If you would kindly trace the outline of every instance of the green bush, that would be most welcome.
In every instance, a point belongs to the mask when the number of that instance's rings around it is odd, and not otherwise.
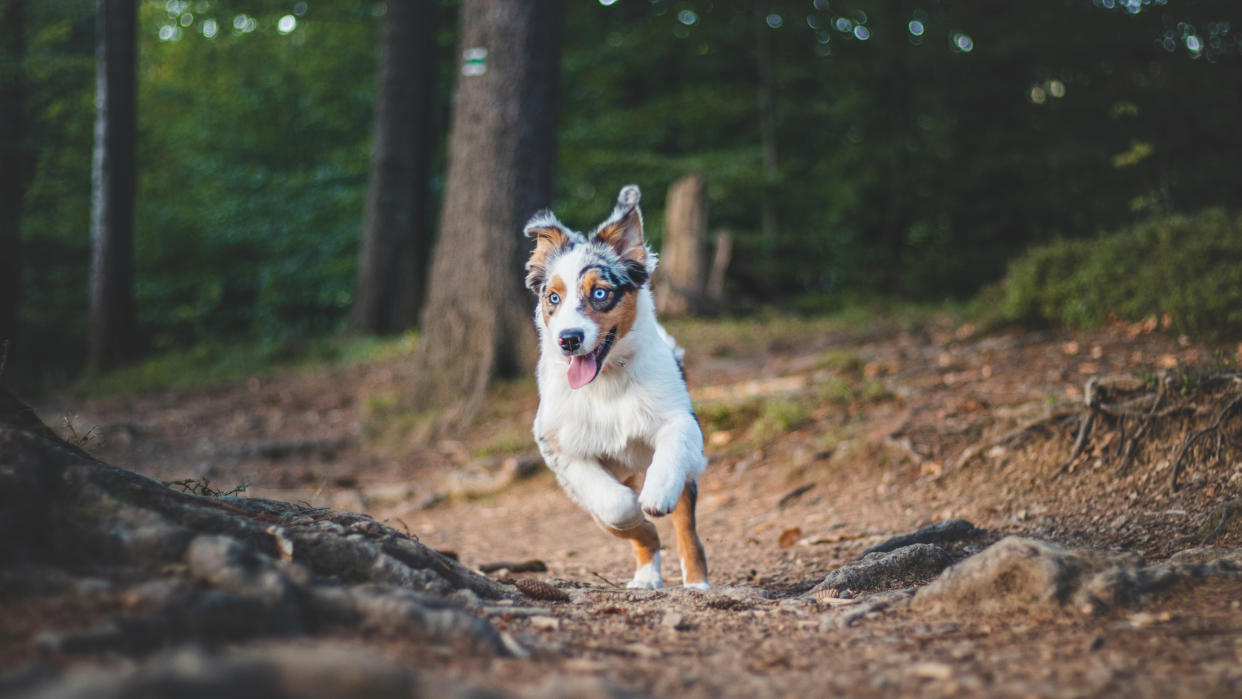
[[[1023,323],[1044,322],[1078,328],[1096,327],[1113,319],[1134,322],[1153,316],[1169,316],[1176,332],[1216,338],[1242,336],[1242,220],[1217,207],[1191,215],[1176,215],[1152,220],[1091,240],[1060,241],[1032,249],[1009,265],[1008,275],[992,298],[997,298],[1002,318]]]

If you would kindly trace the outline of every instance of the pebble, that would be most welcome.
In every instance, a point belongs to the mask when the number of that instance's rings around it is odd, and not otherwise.
[[[560,619],[552,616],[531,616],[530,621],[532,628],[539,630],[559,630],[560,626]]]
[[[943,680],[950,679],[953,675],[953,668],[949,665],[944,663],[927,661],[916,663],[910,667],[909,672],[915,676],[926,679]]]
[[[684,619],[684,615],[673,611],[668,611],[663,616],[661,623],[662,626],[672,629],[676,629],[683,624]]]

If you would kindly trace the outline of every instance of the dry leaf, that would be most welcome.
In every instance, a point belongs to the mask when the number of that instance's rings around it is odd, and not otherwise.
[[[792,547],[802,536],[802,529],[794,527],[794,528],[784,530],[780,535],[778,541],[780,548],[784,549]]]

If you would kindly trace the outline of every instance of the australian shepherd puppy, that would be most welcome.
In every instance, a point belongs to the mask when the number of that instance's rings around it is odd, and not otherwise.
[[[540,403],[532,431],[543,457],[568,495],[591,514],[606,531],[632,542],[637,569],[628,588],[662,588],[658,532],[650,518],[672,514],[685,587],[708,589],[705,553],[696,531],[697,476],[706,469],[702,434],[693,410],[681,366],[681,351],[658,323],[648,282],[658,260],[644,242],[639,189],[634,185],[623,187],[611,215],[586,237],[563,226],[549,210],[537,213],[525,227],[525,235],[538,241],[526,265],[526,285],[540,298],[534,314],[542,348],[537,373]]]

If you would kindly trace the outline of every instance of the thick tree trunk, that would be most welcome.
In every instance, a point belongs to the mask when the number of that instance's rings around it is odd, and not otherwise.
[[[523,264],[528,251],[520,231],[533,212],[550,205],[553,176],[562,11],[560,0],[520,2],[465,0],[461,5],[460,35],[462,64],[454,97],[447,180],[439,238],[435,249],[416,362],[415,404],[422,408],[453,406],[452,417],[468,418],[478,406],[493,378],[532,371],[536,352],[531,316],[533,303],[523,285]]]
[[[428,183],[431,156],[436,48],[435,40],[437,8],[435,0],[389,0],[382,31],[369,188],[351,324],[357,330],[372,333],[389,333],[416,326],[422,299],[431,235]]]
[[[698,174],[690,174],[679,179],[670,186],[665,209],[666,226],[660,265],[657,272],[655,290],[657,308],[660,313],[667,316],[692,314],[703,312],[708,269],[707,248],[707,209],[704,177]]]
[[[8,0],[0,13],[0,164],[0,226],[0,376],[4,359],[13,348],[17,334],[20,302],[21,274],[21,213],[29,176],[30,153],[27,139],[24,86],[25,36],[25,0]]]
[[[133,0],[99,0],[97,27],[97,70],[95,138],[92,175],[92,258],[88,338],[90,366],[105,369],[130,359],[136,354],[133,257],[133,223],[135,181],[136,95],[136,8]]]

